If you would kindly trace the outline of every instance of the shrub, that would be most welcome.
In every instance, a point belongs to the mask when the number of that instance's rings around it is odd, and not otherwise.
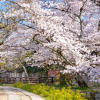
[[[78,90],[75,92],[72,90],[71,91],[71,87],[69,87],[66,89],[67,88],[62,88],[61,90],[54,88],[56,87],[51,87],[46,85],[42,83],[43,84],[34,84],[32,85],[28,84],[24,84],[20,82],[19,82],[15,84],[14,83],[14,87],[17,87],[28,91],[36,94],[40,94],[39,95],[47,98],[47,100],[88,100],[85,98],[85,94],[83,93],[79,93],[82,91]]]

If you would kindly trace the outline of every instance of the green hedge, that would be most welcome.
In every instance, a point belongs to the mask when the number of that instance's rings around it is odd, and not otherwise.
[[[28,84],[24,84],[20,82],[19,82],[15,84],[14,83],[14,87],[20,88],[26,90],[35,94],[37,94],[47,99],[48,100],[88,100],[85,98],[85,94],[79,92],[81,91],[79,90],[76,92],[75,93],[72,89],[71,91],[71,87],[70,87],[66,89],[67,88],[62,88],[61,90],[54,88],[56,87],[51,87],[42,83],[43,84],[34,84],[32,85]]]

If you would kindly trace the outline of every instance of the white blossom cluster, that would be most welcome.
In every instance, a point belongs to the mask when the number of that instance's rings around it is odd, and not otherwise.
[[[57,59],[59,63],[63,65],[63,61],[66,59],[71,62],[72,58],[73,59],[75,60],[75,64],[74,66],[70,65],[65,65],[66,70],[63,71],[63,73],[80,72],[84,72],[89,78],[90,76],[90,80],[97,82],[97,81],[100,82],[100,68],[93,68],[95,67],[91,66],[91,62],[88,58],[92,59],[91,54],[91,45],[100,41],[99,38],[98,34],[100,34],[98,30],[98,23],[100,19],[100,8],[94,3],[90,0],[72,0],[68,2],[65,4],[62,2],[54,3],[53,1],[49,3],[51,4],[46,3],[44,4],[40,1],[35,0],[30,3],[20,2],[18,2],[18,5],[22,8],[18,10],[12,9],[12,11],[4,14],[5,18],[13,17],[15,16],[23,18],[24,20],[28,19],[30,23],[34,26],[34,23],[37,27],[37,30],[36,35],[38,32],[39,36],[35,36],[38,37],[36,38],[42,41],[42,43],[43,44],[39,45],[34,44],[34,49],[38,47],[35,46],[40,46],[37,51],[33,56],[34,63],[35,62],[39,62],[40,66],[45,62],[49,64],[57,63],[53,61],[55,60],[53,59]],[[35,34],[32,30],[26,30],[25,29],[24,34],[26,33],[26,39],[24,35],[24,39],[27,41],[28,41],[32,40],[27,37],[27,32],[29,36],[30,35],[32,35],[28,37],[30,37]],[[53,48],[54,50],[60,49],[63,56],[63,60],[62,59],[59,55],[59,54],[53,52],[49,50],[49,48]],[[29,13],[27,15],[27,17],[25,17],[25,13]],[[22,31],[20,27],[19,29],[19,33]],[[90,45],[89,47],[86,46],[87,44]],[[20,37],[23,38],[23,35]],[[19,40],[19,37],[15,38],[17,39],[18,38]],[[47,41],[46,39],[48,39],[48,43]],[[44,9],[43,7],[44,5]]]

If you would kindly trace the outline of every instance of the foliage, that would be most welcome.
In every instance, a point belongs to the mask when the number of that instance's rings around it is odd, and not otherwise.
[[[2,82],[1,84],[0,82],[0,86],[3,86]]]
[[[24,57],[31,57],[34,53],[35,52],[31,51],[25,54],[27,55]]]
[[[0,45],[4,44],[3,43],[3,42],[4,41],[0,42]]]
[[[68,88],[68,85],[64,84],[66,85],[55,84],[54,86],[57,88],[64,88],[62,87]]]
[[[71,87],[74,89],[84,90],[91,89],[88,87],[82,87],[84,88],[78,87]]]
[[[62,88],[61,90],[54,88],[56,87],[51,87],[46,85],[42,83],[43,84],[31,84],[33,85],[29,84],[24,84],[19,82],[15,84],[14,83],[14,87],[20,88],[34,93],[36,94],[40,94],[39,95],[44,97],[48,100],[88,100],[85,98],[85,94],[79,92],[82,92],[79,90],[76,91],[78,92],[73,92],[75,91],[71,90],[71,87],[69,87],[66,89],[67,88]]]
[[[40,73],[44,72],[44,68],[43,68],[36,66],[30,67],[32,66],[27,66],[26,68],[28,73],[33,73],[40,72]]]
[[[0,67],[4,66],[6,64],[1,62],[0,63]]]

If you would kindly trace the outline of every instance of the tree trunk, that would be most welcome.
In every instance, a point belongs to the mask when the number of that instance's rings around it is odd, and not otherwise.
[[[79,73],[76,73],[74,77],[76,81],[80,87],[88,87],[88,86],[81,76],[80,77]]]
[[[25,74],[28,79],[28,83],[30,83],[30,81],[28,73],[25,66],[24,66],[22,62],[21,64],[24,70]]]
[[[28,73],[25,67],[25,66],[22,65],[23,68],[25,73],[26,77],[29,77]]]

